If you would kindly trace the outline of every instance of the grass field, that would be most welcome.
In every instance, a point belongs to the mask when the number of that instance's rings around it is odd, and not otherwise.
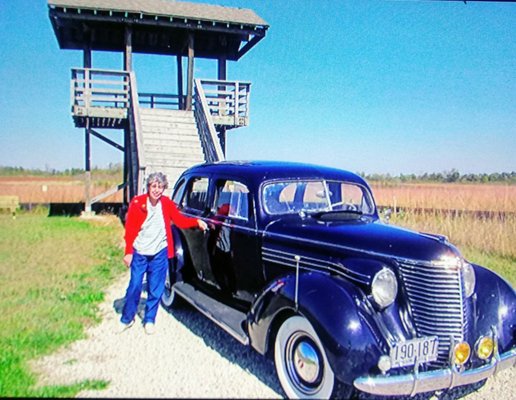
[[[9,215],[0,215],[0,285],[2,289],[0,323],[0,397],[72,397],[85,388],[97,388],[105,386],[106,382],[83,382],[74,386],[60,387],[33,387],[37,380],[28,367],[29,360],[55,350],[61,346],[83,337],[84,326],[97,322],[97,306],[103,299],[103,289],[125,269],[121,264],[122,251],[119,246],[122,239],[122,226],[115,217],[99,222],[88,222],[78,219],[59,217],[48,218],[45,214],[23,213],[14,220]]]

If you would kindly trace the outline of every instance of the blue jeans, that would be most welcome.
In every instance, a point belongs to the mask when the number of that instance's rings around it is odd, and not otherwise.
[[[143,323],[154,323],[159,305],[160,300],[164,290],[168,261],[167,248],[165,248],[155,255],[151,256],[142,255],[134,251],[132,261],[130,267],[131,271],[131,275],[125,298],[125,302],[122,313],[121,322],[128,324],[134,319],[137,311],[142,289],[143,279],[144,274],[147,273],[147,284],[148,288],[147,293],[147,298]]]

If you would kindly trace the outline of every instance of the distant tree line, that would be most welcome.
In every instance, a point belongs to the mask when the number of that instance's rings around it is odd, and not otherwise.
[[[22,167],[0,166],[0,176],[72,176],[76,176],[84,174],[85,170],[81,168],[73,168],[62,170],[58,170],[50,168],[41,169],[27,168]],[[122,165],[119,163],[109,163],[107,167],[103,168],[96,166],[92,168],[91,172],[94,174],[98,173],[111,174],[117,174],[122,172]]]
[[[419,175],[413,174],[401,174],[397,176],[393,176],[389,174],[384,174],[374,173],[372,174],[358,173],[367,180],[373,182],[387,182],[416,183],[420,182],[455,183],[499,183],[516,184],[516,171],[496,173],[461,174],[458,170],[454,169],[448,171],[433,173],[424,173]]]
[[[461,174],[456,168],[448,171],[434,173],[412,174],[404,174],[396,175],[376,173],[368,174],[364,172],[358,172],[359,175],[371,182],[402,183],[434,182],[441,183],[499,183],[516,184],[516,171],[496,173]],[[21,167],[0,166],[0,176],[76,176],[84,174],[84,169],[80,168],[72,168],[63,170],[59,170],[47,168],[43,169],[29,169]],[[122,163],[110,163],[104,169],[96,166],[92,169],[92,174],[104,174],[111,175],[120,174],[122,170]]]

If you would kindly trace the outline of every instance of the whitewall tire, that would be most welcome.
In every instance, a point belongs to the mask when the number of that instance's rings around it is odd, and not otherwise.
[[[284,321],[277,333],[274,350],[274,358],[277,374],[283,389],[288,398],[330,398],[335,386],[335,375],[327,359],[322,343],[312,326],[306,318],[299,316],[293,316]]]
[[[178,297],[174,290],[173,289],[173,284],[171,283],[170,274],[170,266],[167,270],[165,282],[165,286],[164,291],[162,295],[161,300],[162,303],[165,308],[172,308],[177,305],[178,301]]]

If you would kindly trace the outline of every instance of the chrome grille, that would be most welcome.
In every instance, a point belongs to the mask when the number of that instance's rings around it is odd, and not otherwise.
[[[464,340],[467,324],[467,314],[465,308],[465,302],[461,272],[460,262],[453,266],[435,263],[424,265],[400,264],[400,273],[407,296],[410,310],[418,336],[437,336],[439,340],[438,360],[433,364],[443,365],[448,363],[451,343]]]

